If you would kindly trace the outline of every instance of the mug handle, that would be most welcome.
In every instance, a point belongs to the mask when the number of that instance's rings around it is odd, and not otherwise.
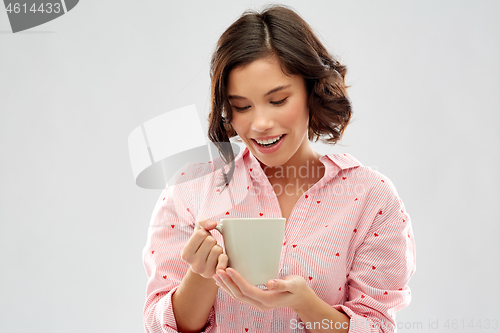
[[[223,234],[223,227],[221,222],[220,224],[216,224],[218,225],[212,230],[217,230],[222,236]]]

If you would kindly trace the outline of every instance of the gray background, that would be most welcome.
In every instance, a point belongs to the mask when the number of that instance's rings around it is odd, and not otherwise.
[[[4,8],[0,9],[0,326],[1,332],[141,332],[146,279],[141,259],[151,213],[160,191],[142,189],[134,185],[126,142],[130,132],[143,122],[172,109],[195,103],[205,128],[209,104],[209,59],[219,35],[247,8],[260,8],[264,1],[81,1],[71,12],[51,22],[22,33],[12,35]],[[429,323],[438,321],[439,331],[455,331],[444,327],[446,320],[456,319],[458,324],[467,326],[471,320],[499,320],[499,231],[500,97],[500,1],[317,1],[286,1],[312,25],[327,47],[349,67],[348,81],[355,114],[340,146],[314,146],[321,153],[348,153],[392,179],[412,219],[417,247],[417,271],[410,283],[413,299],[410,306],[397,314],[403,332],[427,332]]]

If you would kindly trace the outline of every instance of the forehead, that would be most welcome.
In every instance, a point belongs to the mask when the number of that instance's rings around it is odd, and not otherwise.
[[[227,89],[229,95],[241,95],[266,92],[278,86],[286,85],[297,86],[303,81],[301,77],[296,75],[288,75],[283,72],[279,63],[275,58],[264,58],[253,61],[249,64],[237,67],[231,70],[228,76]]]

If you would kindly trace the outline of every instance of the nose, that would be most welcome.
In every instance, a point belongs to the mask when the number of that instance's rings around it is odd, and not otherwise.
[[[256,107],[254,110],[252,117],[252,121],[251,128],[253,131],[260,132],[266,132],[271,129],[272,129],[274,125],[274,121],[272,117],[272,115],[269,110],[265,110],[267,109],[262,107],[258,108]]]

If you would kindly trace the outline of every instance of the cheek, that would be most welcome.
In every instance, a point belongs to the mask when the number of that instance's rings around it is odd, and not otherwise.
[[[309,115],[309,111],[307,107],[302,104],[304,103],[296,103],[293,107],[288,118],[289,121],[294,123],[295,126],[300,127],[308,127]]]
[[[240,135],[244,130],[244,122],[242,118],[233,114],[233,117],[231,122],[230,123],[235,131]]]

